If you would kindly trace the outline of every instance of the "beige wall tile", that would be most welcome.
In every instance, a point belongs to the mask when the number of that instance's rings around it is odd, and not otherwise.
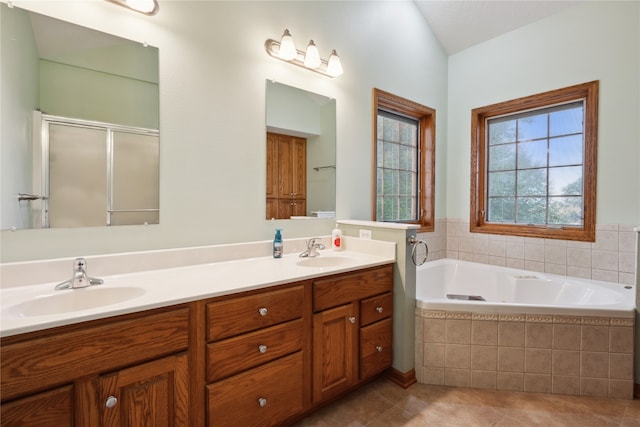
[[[517,242],[505,241],[505,256],[508,258],[515,259],[524,260],[524,242]]]
[[[579,350],[581,341],[581,326],[577,325],[563,324],[553,324],[553,349],[574,350]]]
[[[497,385],[497,371],[483,371],[471,370],[471,387],[476,388],[492,389],[496,389]]]
[[[527,322],[525,326],[525,347],[545,348],[548,349],[552,348],[553,334],[553,325],[550,323],[531,323]]]
[[[609,327],[605,326],[583,325],[582,327],[581,350],[586,351],[595,351],[599,352],[604,351],[608,351],[609,347]]]
[[[524,260],[520,259],[515,259],[507,258],[506,261],[506,266],[510,268],[520,269],[524,269]]]
[[[616,247],[616,251],[592,250],[592,269],[617,271],[619,263],[619,254]]]
[[[544,262],[545,258],[545,248],[543,244],[534,244],[529,242],[525,242],[525,260],[530,261]]]
[[[613,326],[610,327],[609,342],[609,352],[616,353],[633,353],[634,348],[633,327],[617,327]]]
[[[552,393],[560,394],[579,395],[580,393],[580,378],[577,376],[559,376],[553,375],[552,380]]]
[[[609,393],[608,397],[614,399],[633,399],[634,382],[630,380],[609,380]],[[630,427],[637,424],[628,424]],[[627,424],[622,424],[626,426]]]
[[[575,267],[587,268],[590,269],[591,267],[591,250],[589,249],[569,247],[567,249],[567,265]]]
[[[444,368],[432,368],[426,367],[422,368],[424,381],[425,384],[438,385],[444,385]]]
[[[423,335],[424,342],[432,342],[445,343],[445,319],[423,319],[423,327],[424,337]]]
[[[545,273],[555,274],[559,275],[566,276],[567,272],[567,266],[564,264],[557,264],[546,262],[545,263]]]
[[[547,374],[551,375],[552,369],[552,349],[533,349],[527,348],[525,351],[525,373]]]
[[[524,391],[524,373],[516,373],[498,372],[497,377],[497,387],[499,390]]]
[[[446,331],[445,342],[448,344],[471,344],[471,320],[461,320],[447,319],[445,327]]]
[[[607,379],[592,378],[582,377],[580,380],[580,394],[583,395],[589,396],[608,397],[608,388],[609,384]]]
[[[455,369],[445,368],[445,375],[444,384],[448,386],[469,387],[470,383],[470,371],[465,369]]]
[[[444,367],[445,353],[445,344],[439,343],[425,343],[423,347],[424,348],[423,357],[423,366],[430,367]]]
[[[524,372],[524,348],[500,347],[498,349],[498,371],[503,372]]]
[[[473,345],[471,348],[471,369],[480,370],[486,370],[497,371],[497,355],[498,351],[497,347],[493,346],[479,346]]]
[[[446,344],[445,349],[445,357],[444,366],[447,368],[470,369],[470,345],[450,344]]]
[[[634,367],[633,364],[633,358],[632,354],[609,353],[610,360],[609,369],[610,369],[609,378],[612,379],[629,380],[633,380]]]
[[[591,279],[596,280],[605,281],[617,283],[619,279],[618,271],[601,270],[593,268],[591,271]]]
[[[520,347],[524,347],[525,341],[525,337],[524,333],[525,327],[525,322],[513,322],[501,321],[498,325],[498,346]]]
[[[471,343],[478,345],[497,345],[498,341],[498,322],[496,321],[473,320],[471,327]]]
[[[567,264],[567,250],[566,246],[545,245],[544,250],[544,259],[545,263],[558,264]]]
[[[572,350],[552,350],[552,374],[560,376],[580,376],[580,352]]]
[[[551,375],[533,374],[529,373],[525,373],[524,378],[524,392],[551,393],[552,389],[552,380]]]
[[[609,374],[609,353],[603,352],[591,352],[583,351],[581,354],[581,377],[602,378],[608,378]]]

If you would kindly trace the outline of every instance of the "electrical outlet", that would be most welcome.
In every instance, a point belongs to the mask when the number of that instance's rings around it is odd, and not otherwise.
[[[359,231],[359,237],[362,239],[366,239],[370,240],[371,238],[371,230],[367,230],[361,229]]]

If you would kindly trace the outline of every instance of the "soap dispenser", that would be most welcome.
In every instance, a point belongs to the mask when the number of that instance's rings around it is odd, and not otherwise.
[[[343,249],[343,245],[342,232],[338,227],[337,223],[332,233],[331,239],[332,243],[332,249],[335,250],[341,250]]]
[[[273,257],[276,258],[282,258],[283,252],[283,242],[282,238],[281,229],[276,229],[276,231],[273,243]]]

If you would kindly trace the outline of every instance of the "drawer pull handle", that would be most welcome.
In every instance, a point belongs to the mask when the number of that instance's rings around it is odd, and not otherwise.
[[[355,324],[356,320],[357,319],[353,316],[352,316],[347,319],[351,322],[349,323]]]
[[[261,307],[258,311],[261,316],[266,316],[268,312],[267,308],[263,307]]]
[[[258,348],[260,353],[264,354],[265,353],[267,352],[267,346],[265,345],[260,345]]]
[[[376,349],[378,352],[382,352],[383,351],[383,347],[379,345],[377,347],[376,345]]]
[[[265,398],[261,397],[258,400],[259,406],[261,407],[265,407],[267,404],[267,400]]]
[[[109,396],[106,400],[105,404],[106,408],[112,408],[116,406],[118,401],[118,399],[114,396]]]
[[[383,312],[383,308],[382,306],[378,306],[377,308],[376,306],[376,310],[378,313],[382,313]]]

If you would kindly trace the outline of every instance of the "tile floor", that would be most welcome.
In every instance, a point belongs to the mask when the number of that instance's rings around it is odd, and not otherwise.
[[[535,426],[554,427],[565,426],[588,427],[606,427],[610,426],[631,427],[640,427],[640,400],[618,400],[578,396],[556,395],[459,388],[414,384],[406,390],[382,378],[367,385],[344,398],[298,422],[295,427],[366,427],[423,426],[445,427],[480,426],[513,427]]]

